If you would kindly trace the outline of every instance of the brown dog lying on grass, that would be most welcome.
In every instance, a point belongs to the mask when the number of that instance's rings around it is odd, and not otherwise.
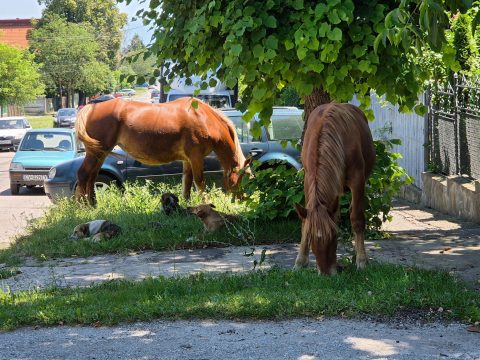
[[[90,237],[92,242],[97,242],[104,239],[109,239],[117,235],[121,232],[121,228],[117,225],[107,220],[96,220],[86,223],[77,225],[74,230],[70,238],[76,240],[78,239]]]
[[[237,215],[232,215],[219,212],[213,209],[216,207],[212,204],[202,204],[194,207],[187,207],[187,212],[191,214],[196,215],[203,223],[206,231],[211,232],[215,231],[219,229],[229,222],[236,222],[241,218]]]

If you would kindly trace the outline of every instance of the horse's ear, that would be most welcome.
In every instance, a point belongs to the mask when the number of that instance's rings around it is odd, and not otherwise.
[[[214,204],[210,203],[211,204],[207,204],[212,208],[216,208]]]
[[[298,215],[301,219],[305,219],[307,216],[307,209],[305,208],[301,205],[297,203],[295,205],[295,209]]]

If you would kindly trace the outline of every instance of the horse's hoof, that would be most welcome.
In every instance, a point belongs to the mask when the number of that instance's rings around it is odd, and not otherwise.
[[[308,267],[308,263],[301,264],[295,263],[294,267],[292,268],[295,270],[300,270],[304,269]]]
[[[308,267],[309,263],[308,259],[297,259],[296,261],[293,269],[296,270],[300,270]]]

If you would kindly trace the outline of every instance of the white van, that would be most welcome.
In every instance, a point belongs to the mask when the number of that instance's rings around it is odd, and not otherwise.
[[[233,90],[228,90],[225,84],[221,83],[213,74],[212,72],[209,72],[206,79],[207,83],[212,78],[218,81],[215,87],[209,87],[205,90],[200,90],[200,94],[194,96],[206,102],[212,106],[218,108],[232,108],[234,104],[232,100],[233,94]],[[174,79],[170,86],[170,91],[166,93],[166,103],[184,97],[193,97],[195,90],[199,88],[202,79],[198,76],[191,76],[191,85],[186,85],[186,78],[178,78]]]

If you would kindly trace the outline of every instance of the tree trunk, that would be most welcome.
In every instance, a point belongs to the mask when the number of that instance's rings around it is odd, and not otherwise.
[[[79,100],[78,105],[85,105],[86,103],[86,96],[84,91],[79,91]]]
[[[301,138],[301,144],[303,144],[303,140],[308,123],[308,119],[312,111],[317,107],[323,104],[330,103],[331,101],[329,94],[325,92],[322,88],[314,88],[311,94],[305,97],[304,115],[304,125]]]

